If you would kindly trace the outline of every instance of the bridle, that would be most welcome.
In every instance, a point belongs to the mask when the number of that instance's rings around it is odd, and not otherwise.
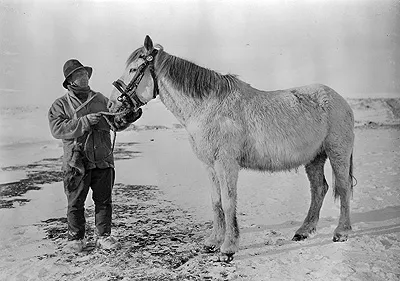
[[[158,52],[155,48],[151,53],[147,55],[141,55],[140,58],[144,59],[144,63],[139,66],[136,73],[128,85],[126,85],[120,78],[112,83],[117,90],[121,92],[121,95],[116,99],[122,103],[124,107],[134,110],[146,104],[146,102],[142,102],[136,94],[136,90],[143,77],[145,72],[148,67],[154,83],[153,94],[153,99],[155,99],[159,93],[158,84],[156,78],[154,67],[154,59]]]

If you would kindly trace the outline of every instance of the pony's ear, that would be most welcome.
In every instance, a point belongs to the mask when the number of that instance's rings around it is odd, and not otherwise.
[[[146,52],[150,52],[154,49],[152,39],[147,35],[146,35],[144,43],[144,46],[146,50]]]

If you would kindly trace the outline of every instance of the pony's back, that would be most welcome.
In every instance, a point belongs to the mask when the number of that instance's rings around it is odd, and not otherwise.
[[[242,106],[243,114],[242,124],[245,128],[245,139],[243,145],[247,148],[242,150],[241,161],[241,166],[245,168],[274,171],[291,169],[310,161],[322,150],[323,143],[330,129],[332,120],[330,120],[332,107],[336,109],[336,105],[341,103],[341,98],[335,91],[324,85],[317,84],[284,90],[266,92],[247,88],[242,93],[244,97]],[[344,106],[340,109],[346,111],[350,109]]]

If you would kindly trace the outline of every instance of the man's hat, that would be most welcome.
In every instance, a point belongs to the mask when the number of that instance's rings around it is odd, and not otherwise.
[[[63,87],[67,89],[68,89],[67,86],[69,84],[67,80],[72,74],[74,72],[80,69],[85,68],[88,73],[89,79],[91,76],[93,71],[91,67],[87,66],[83,66],[78,60],[74,59],[70,59],[64,64],[63,71],[65,79],[63,83]]]

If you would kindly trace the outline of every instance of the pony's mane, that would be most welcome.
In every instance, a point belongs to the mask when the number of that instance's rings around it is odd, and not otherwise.
[[[159,50],[156,60],[157,65],[155,68],[157,75],[165,76],[172,84],[176,89],[192,97],[202,99],[207,97],[210,95],[215,95],[216,97],[223,98],[228,94],[236,90],[238,87],[240,81],[236,76],[231,74],[223,75],[214,71],[197,65],[189,61],[169,54],[163,51],[163,47],[160,45],[155,45]],[[126,64],[128,65],[145,53],[144,47],[140,47],[131,54],[127,60]]]
[[[126,66],[127,66],[132,63],[132,62],[136,60],[142,55],[145,53],[144,47],[139,47],[139,48],[132,52],[132,53],[128,58],[126,62]]]

